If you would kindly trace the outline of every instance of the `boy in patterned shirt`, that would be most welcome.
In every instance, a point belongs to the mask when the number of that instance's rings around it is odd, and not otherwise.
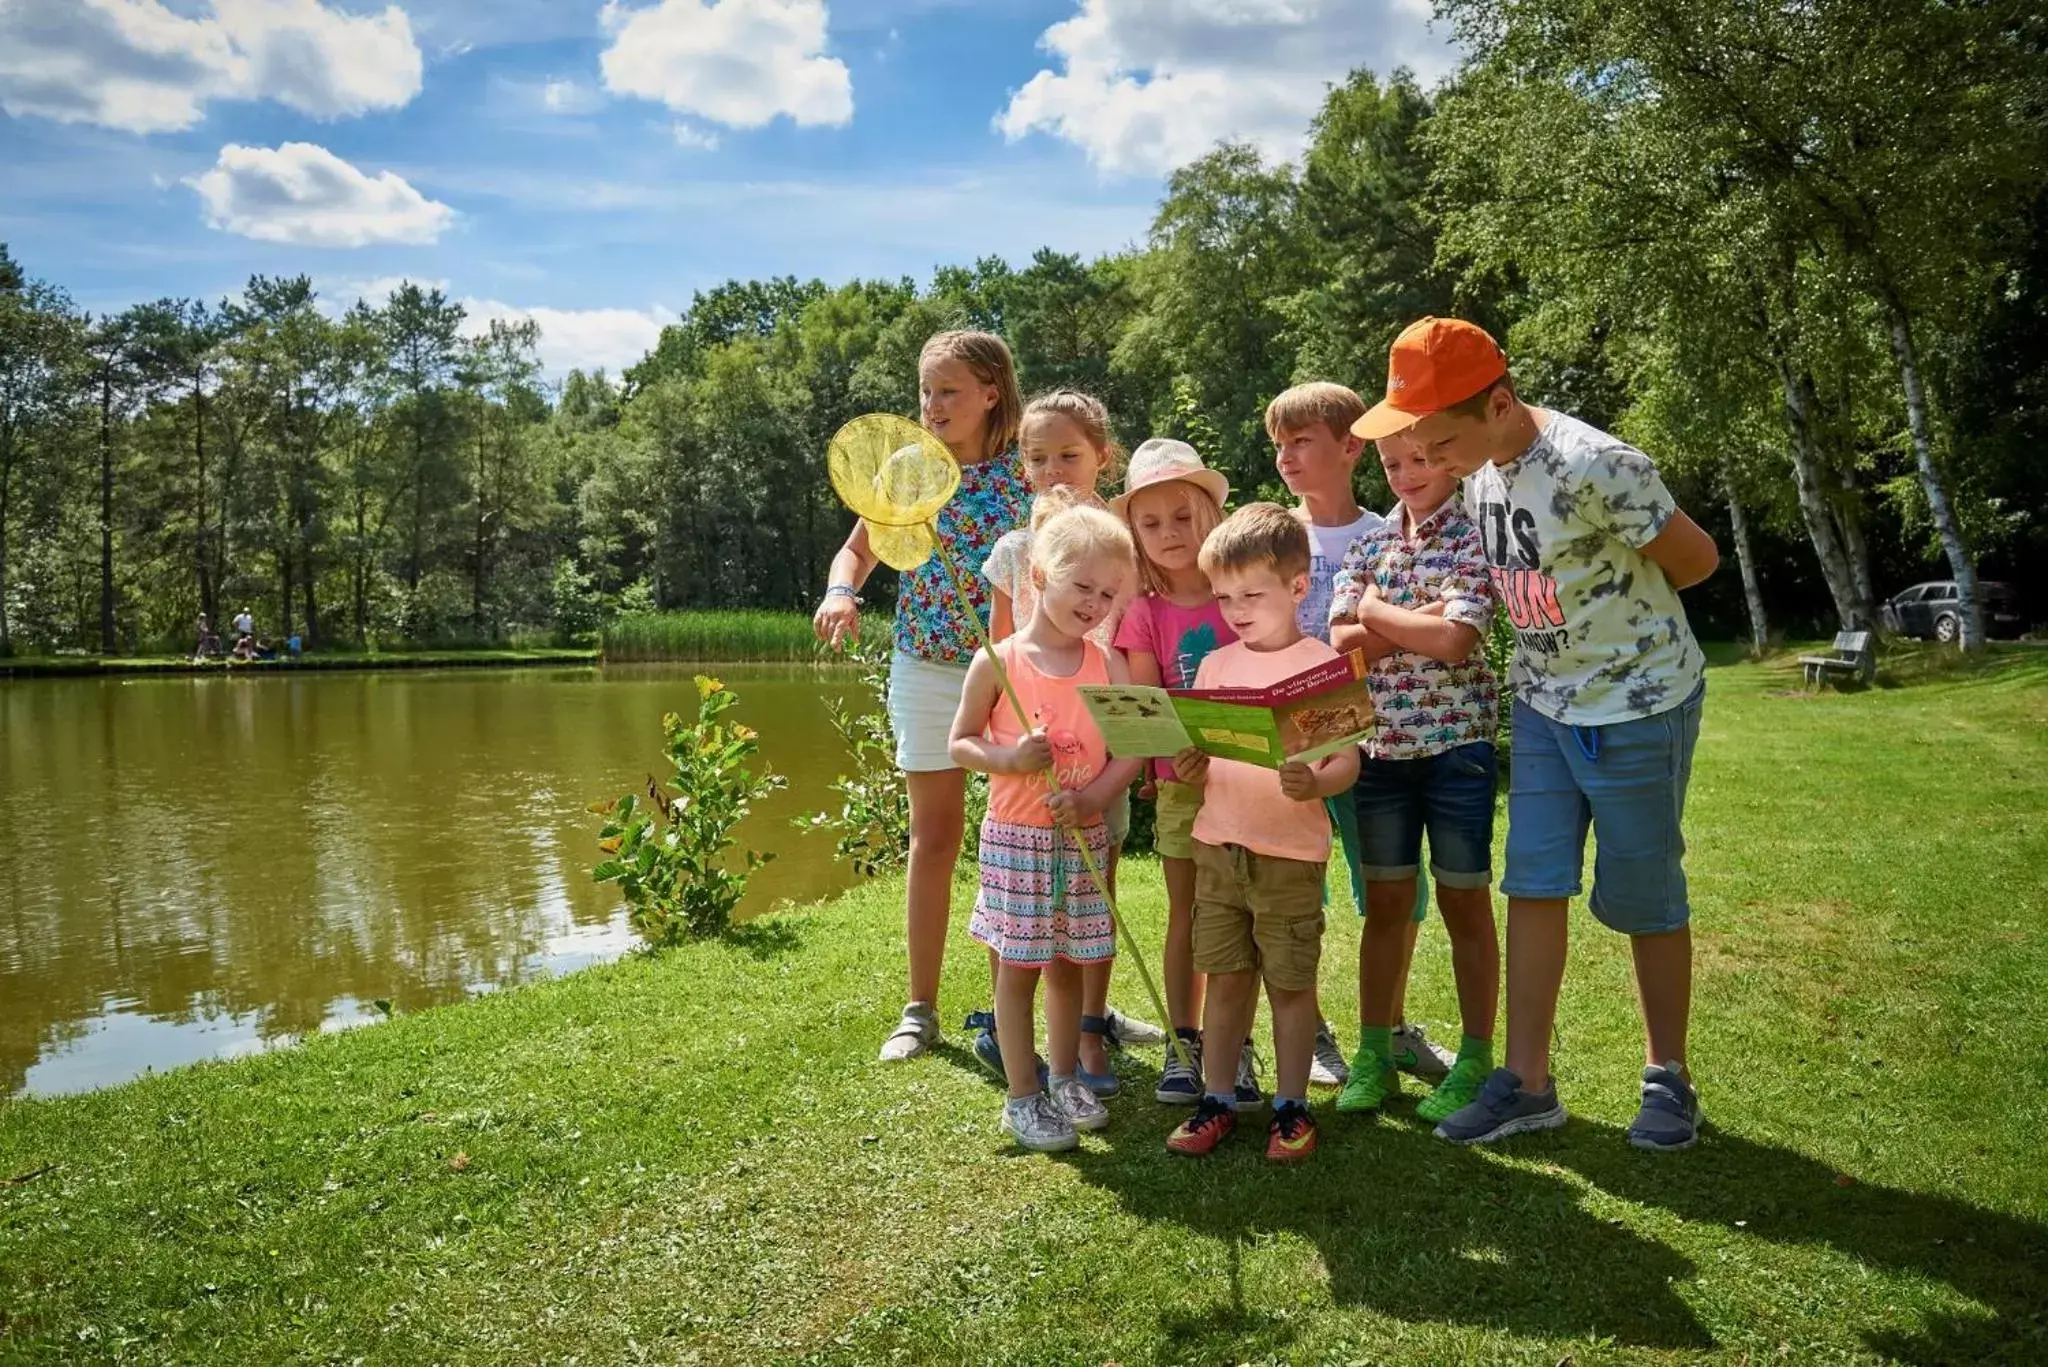
[[[1516,395],[1503,351],[1484,330],[1462,321],[1426,318],[1404,330],[1391,349],[1387,397],[1353,428],[1367,440],[1406,433],[1433,466],[1465,479],[1465,499],[1479,530],[1497,597],[1514,626],[1512,766],[1505,878],[1509,920],[1507,1065],[1490,1076],[1474,1101],[1439,1124],[1436,1135],[1457,1143],[1481,1143],[1565,1123],[1550,1073],[1549,1049],[1566,957],[1569,901],[1580,891],[1585,837],[1590,826],[1598,845],[1590,908],[1602,923],[1629,936],[1646,1036],[1640,1107],[1627,1135],[1634,1146],[1658,1151],[1688,1148],[1697,1138],[1699,1103],[1685,1063],[1691,984],[1691,944],[1681,819],[1702,704],[1704,662],[1677,594],[1711,575],[1719,559],[1712,539],[1678,508],[1649,459],[1637,449],[1568,415],[1527,405]]]
[[[1412,920],[1425,830],[1440,911],[1450,940],[1464,1036],[1456,1060],[1416,1113],[1436,1123],[1473,1101],[1494,1066],[1492,1046],[1499,982],[1499,952],[1490,893],[1498,685],[1483,652],[1495,604],[1478,530],[1466,514],[1453,476],[1429,467],[1414,444],[1396,436],[1378,443],[1379,459],[1399,503],[1384,523],[1355,540],[1338,575],[1329,611],[1332,644],[1339,650],[1364,649],[1374,662],[1368,677],[1377,717],[1353,792],[1365,890],[1365,925],[1359,952],[1360,1043],[1336,1109],[1343,1112],[1372,1112],[1399,1091],[1393,1038],[1401,979],[1413,944]]]

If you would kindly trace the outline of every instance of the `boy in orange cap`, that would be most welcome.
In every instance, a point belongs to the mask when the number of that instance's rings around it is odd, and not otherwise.
[[[1461,320],[1424,318],[1403,331],[1391,348],[1386,398],[1353,426],[1367,441],[1404,433],[1433,465],[1463,478],[1466,505],[1476,522],[1499,602],[1515,628],[1511,784],[1504,891],[1507,895],[1507,1065],[1490,1075],[1476,1100],[1442,1121],[1435,1134],[1457,1143],[1479,1143],[1563,1125],[1567,1117],[1550,1076],[1549,1046],[1566,957],[1569,900],[1580,892],[1586,831],[1598,836],[1591,909],[1603,923],[1630,936],[1646,1039],[1641,1105],[1628,1133],[1632,1144],[1650,1150],[1685,1149],[1697,1139],[1699,1102],[1684,1064],[1691,989],[1691,944],[1680,819],[1700,717],[1704,662],[1677,594],[1711,575],[1719,560],[1713,541],[1677,506],[1647,456],[1624,442],[1568,415],[1525,404],[1516,394],[1504,352],[1485,330]]]

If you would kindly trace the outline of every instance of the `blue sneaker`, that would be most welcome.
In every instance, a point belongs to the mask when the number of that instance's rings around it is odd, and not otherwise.
[[[1487,1079],[1476,1100],[1447,1117],[1434,1131],[1436,1137],[1458,1144],[1490,1143],[1516,1134],[1561,1128],[1566,1123],[1567,1113],[1556,1095],[1554,1080],[1541,1094],[1524,1091],[1519,1076],[1507,1068],[1496,1068]]]
[[[962,1027],[976,1032],[972,1044],[972,1050],[975,1056],[997,1079],[1006,1081],[1007,1077],[996,1033],[995,1017],[992,1011],[969,1012]],[[1048,1085],[1049,1069],[1043,1058],[1037,1058],[1037,1076],[1042,1089]]]
[[[1192,1067],[1182,1061],[1180,1051],[1169,1047],[1155,1094],[1155,1101],[1171,1105],[1196,1105],[1204,1093],[1201,1075],[1201,1037],[1198,1030],[1184,1029],[1177,1031],[1192,1061]]]
[[[1642,1077],[1641,1106],[1628,1131],[1629,1142],[1637,1148],[1654,1151],[1674,1151],[1691,1147],[1697,1141],[1700,1112],[1696,1091],[1690,1084],[1680,1063],[1669,1061],[1660,1067],[1645,1067]]]

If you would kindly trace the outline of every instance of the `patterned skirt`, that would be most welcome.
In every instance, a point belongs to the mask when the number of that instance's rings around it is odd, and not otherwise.
[[[969,932],[1006,962],[1039,965],[1061,958],[1079,963],[1108,961],[1115,955],[1115,937],[1107,900],[1087,871],[1074,842],[1085,838],[1098,868],[1107,868],[1108,832],[1102,821],[1076,830],[1005,823],[991,817],[983,820],[980,835],[980,887]]]

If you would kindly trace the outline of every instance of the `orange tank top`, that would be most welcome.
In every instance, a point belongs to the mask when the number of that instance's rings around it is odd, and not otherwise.
[[[1075,689],[1081,684],[1109,684],[1106,656],[1097,644],[1082,640],[1082,663],[1074,675],[1062,677],[1044,674],[1030,662],[1020,640],[1014,636],[995,646],[1034,729],[1044,728],[1054,750],[1054,770],[1064,791],[1083,788],[1101,773],[1107,762],[1106,743]],[[990,815],[1008,824],[1045,827],[1054,824],[1044,801],[1050,791],[1043,774],[990,776]],[[984,734],[997,744],[1016,745],[1025,734],[1007,697],[999,696]],[[1098,814],[1088,824],[1099,823],[1103,818]]]

